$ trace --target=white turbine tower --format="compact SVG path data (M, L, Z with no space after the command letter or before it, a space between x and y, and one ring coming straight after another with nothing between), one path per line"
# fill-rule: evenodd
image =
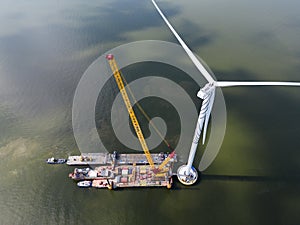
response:
M193 53L188 47L169 22L160 9L154 0L151 0L160 15L174 35L183 48L197 68L200 72L205 78L209 82L198 92L197 96L203 100L198 119L195 131L193 140L190 151L187 165L183 165L178 169L177 174L178 178L180 182L186 185L191 185L195 183L198 178L198 174L196 169L192 166L200 137L203 128L203 145L205 141L208 124L214 101L215 93L215 88L218 87L248 86L300 86L300 82L241 82L221 81L217 81L213 79L213 78Z

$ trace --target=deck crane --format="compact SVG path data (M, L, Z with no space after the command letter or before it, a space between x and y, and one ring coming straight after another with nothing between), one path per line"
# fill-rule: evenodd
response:
M150 166L152 170L156 173L160 172L169 161L175 156L175 152L174 151L157 167L155 167L153 160L150 153L143 134L138 121L136 117L127 93L124 84L122 77L122 76L119 70L115 59L113 55L109 53L106 57L108 61L119 89L125 104L130 117L134 128L142 148Z

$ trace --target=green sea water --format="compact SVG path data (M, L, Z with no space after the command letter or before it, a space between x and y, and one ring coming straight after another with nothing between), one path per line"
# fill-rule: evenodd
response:
M103 225L190 224L300 224L300 194L300 104L300 89L293 87L240 87L223 89L227 111L227 125L225 137L219 154L211 166L203 172L201 180L194 186L186 187L175 181L174 189L126 189L113 191L77 188L76 183L68 178L68 174L73 169L64 165L47 165L44 160L51 156L64 157L80 153L73 135L72 122L72 103L75 90L84 72L93 61L110 49L130 42L144 40L163 40L177 43L149 0L99 1L5 1L1 3L0 12L0 179L0 224L99 224ZM157 3L192 50L208 64L218 80L299 81L300 61L300 3L294 0L280 1L263 0L259 2L246 0L212 1L176 1L164 0ZM177 144L180 127L172 107L156 99L145 99L141 103L149 115L160 116L158 104L163 106L161 114L170 124L172 131L167 138L173 146ZM164 65L156 65L155 72L164 74L175 73L177 81L185 82L187 90L199 110L201 102L193 95L199 88L181 73ZM101 94L111 96L107 101L99 102L96 111L96 122L107 114L105 107L117 92L116 86L107 84ZM126 68L124 74L153 69L154 65L145 63ZM112 146L111 131L102 128L102 138L107 147ZM200 145L195 164L199 163L203 149ZM146 127L147 121L141 118L141 125Z

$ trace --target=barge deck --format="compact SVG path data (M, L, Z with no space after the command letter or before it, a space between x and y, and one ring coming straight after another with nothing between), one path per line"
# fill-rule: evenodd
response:
M88 173L84 174L77 171L83 171L76 168L73 173L70 174L69 177L75 180L82 181L92 181L92 187L99 188L106 188L113 189L117 188L136 187L164 187L171 188L172 182L172 168L171 163L161 171L157 173L153 172L153 171L149 165L126 165L113 167L111 166L101 166L97 167L93 170L89 168Z
M136 163L137 164L148 164L147 158L146 157L143 153L131 154L117 154L115 151L113 154L107 153L82 153L81 155L77 156L69 156L67 160L66 164L72 166L98 165L106 165L110 164L123 165ZM158 153L160 154L151 154L154 164L161 164L168 155L169 154L162 153Z

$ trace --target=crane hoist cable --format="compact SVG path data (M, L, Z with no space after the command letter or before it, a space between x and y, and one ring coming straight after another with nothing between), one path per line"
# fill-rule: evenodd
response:
M144 116L152 127L153 127L156 132L167 146L172 152L159 166L158 169L158 171L162 171L162 170L167 163L175 156L175 152L174 150L163 136L156 126L155 125L151 120L150 118L141 106L136 99L131 89L129 84L127 82L124 76L120 72L121 77L123 80L128 90L130 95L140 111Z
M134 128L139 140L146 157L152 169L155 169L154 163L145 140L141 129L129 99L121 76L115 60L113 56L114 55L109 54L106 58L107 58L115 78L117 84L127 109L132 122Z
M172 149L169 144L162 135L156 127L152 122L149 117L137 101L132 92L127 82L120 72L118 68L115 60L113 55L111 54L110 54L105 57L107 58L114 75L117 84L122 96L130 117L134 128L147 159L152 169L156 169L157 173L158 172L163 169L163 168L175 155L175 151L171 151L173 152L159 165L158 169L154 167L154 164L150 153L137 119L133 110L132 106L125 89L124 82L127 86L127 90L128 89L131 96L137 105L139 109L149 122L158 134L170 149Z
M167 146L167 147L173 151L173 149L168 142L161 133L152 121L148 115L144 110L140 104L139 104L134 95L130 87L130 86L126 80L122 73L120 73L121 77L122 77L123 81L125 84L129 93L133 100L135 105L137 106L140 111L144 116L152 127L153 127L155 131L160 137Z

